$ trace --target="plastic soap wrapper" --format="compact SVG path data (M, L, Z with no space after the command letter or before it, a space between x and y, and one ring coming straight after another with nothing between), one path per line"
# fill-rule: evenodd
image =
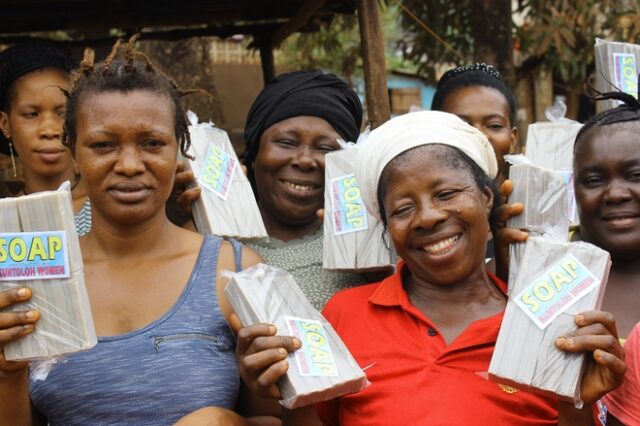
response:
M335 398L350 393L358 392L366 387L368 382L364 373L330 324L307 300L291 275L282 269L262 264L259 264L235 274L229 273L229 281L225 290L228 299L244 326L259 323L270 323L276 326L278 335L290 335L298 337L302 343L302 348L288 355L289 368L287 374L280 379L278 385L283 397L281 404L288 409L292 409Z
M201 195L193 204L193 214L196 227L199 232L205 234L212 234L244 240L260 240L268 237L251 185L242 170L235 152L226 132L208 123L198 123L198 118L193 112L189 112L191 145L188 153L195 159L186 159L188 166L193 172L199 185L202 189Z
M361 196L360 189L355 173L359 145L342 143L343 149L326 154L325 159L325 192L324 215L323 250L323 268L330 270L363 271L390 269L395 265L396 256L383 239L383 233L384 227L382 222L368 212Z
M88 349L98 344L84 278L83 265L79 242L75 227L70 190L68 181L57 191L46 191L20 197L0 199L0 290L26 286L32 290L32 297L28 302L16 304L4 310L11 311L38 310L41 316L32 333L6 345L3 350L6 360L30 360L49 361L59 356Z
M494 381L523 389L549 394L579 406L581 378L588 354L563 352L555 347L555 340L576 330L574 316L581 312L600 308L611 263L609 253L586 242L555 242L542 237L530 237L523 245L522 261L509 298L489 369L489 378Z
M528 128L526 143L526 156L534 165L559 172L567 188L567 206L569 218L573 224L578 224L577 210L574 193L573 180L573 149L576 136L582 126L580 122L564 119L558 119L553 122L541 122L530 124Z
M603 41L602 39L596 39L594 49L596 73L596 81L597 89L601 92L621 91L637 98L638 96L638 75L640 71L640 45L628 43ZM620 102L616 100L605 100L597 103L598 111L614 108L620 105Z
M523 203L524 207L523 213L508 220L507 226L527 230L537 234L548 234L552 239L565 242L568 238L569 221L567 207L567 188L560 173L530 164L518 164L510 167L509 178L513 183L513 190L509 197L509 203Z

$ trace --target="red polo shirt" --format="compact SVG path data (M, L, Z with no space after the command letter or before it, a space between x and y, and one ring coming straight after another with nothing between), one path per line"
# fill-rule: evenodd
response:
M366 372L371 385L362 392L345 396L319 405L318 412L324 423L330 425L536 425L557 424L558 416L555 399L533 394L486 380L479 373L487 372L504 313L473 322L448 346L434 324L420 311L412 305L401 283L402 263L397 273L379 283L352 288L338 293L328 303L322 312L339 334L359 364ZM506 293L506 285L494 276L490 275L496 286Z

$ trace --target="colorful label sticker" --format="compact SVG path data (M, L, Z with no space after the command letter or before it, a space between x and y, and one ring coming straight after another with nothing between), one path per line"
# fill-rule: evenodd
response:
M221 199L226 200L237 165L237 160L214 144L210 143L208 147L206 158L203 165L198 178L198 182L205 188L219 196Z
M546 328L555 318L599 285L600 281L573 255L569 253L538 277L519 294L514 299L516 304L542 329Z
M337 366L328 341L326 333L320 321L287 316L284 317L291 335L297 337L302 343L302 347L293 353L299 371L302 376L328 376L333 377L338 376Z
M332 220L334 228L334 234L337 235L364 230L368 229L367 216L367 212L361 196L361 192L357 181L353 173L330 180L332 210Z
M623 92L631 95L636 98L638 97L638 73L635 55L628 53L613 53L615 86Z
M70 274L66 235L65 231L50 231L46 232L0 233L0 281L32 280L68 278Z

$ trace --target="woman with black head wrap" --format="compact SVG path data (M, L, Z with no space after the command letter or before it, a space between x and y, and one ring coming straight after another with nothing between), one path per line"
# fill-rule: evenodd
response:
M24 193L28 194L41 191L57 189L63 181L70 181L73 187L72 193L76 215L76 226L80 235L89 231L91 222L90 207L86 192L73 170L71 155L68 149L61 144L66 99L63 90L69 89L69 77L74 65L72 58L52 44L44 41L37 41L12 46L0 53L0 152L11 155L13 169L10 173L16 174L15 157L19 156L24 170Z
M246 149L244 159L266 228L271 238L269 242L251 246L270 264L284 268L291 272L313 305L319 308L338 290L363 282L362 276L322 270L322 223L316 212L324 206L324 154L340 148L337 139L355 141L359 135L363 112L361 103L355 92L343 81L333 75L316 70L293 72L279 76L269 83L257 97L248 114L245 130Z

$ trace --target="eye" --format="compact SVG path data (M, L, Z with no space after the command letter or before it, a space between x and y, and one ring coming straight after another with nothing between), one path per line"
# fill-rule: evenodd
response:
M630 170L627 177L628 180L636 182L640 182L640 170Z
M288 139L275 139L273 142L277 145L284 148L294 148L298 145L297 144L294 140Z
M503 124L499 123L490 123L485 127L491 130L496 130L496 131L504 129L505 127Z
M157 149L167 145L164 141L153 139L144 142L143 145L145 148L156 149Z
M105 141L102 141L98 142L93 142L89 144L88 145L91 150L98 152L106 152L110 151L114 149L114 145L110 142Z
M318 151L326 153L335 151L339 149L341 149L340 148L333 145L325 144L324 144L317 146L317 148L316 148Z
M406 216L413 210L414 206L413 204L403 204L391 210L389 217L402 217Z
M29 111L21 113L22 116L26 118L34 118L38 116L38 113L35 111Z
M436 198L440 200L448 200L454 197L460 192L459 190L451 189L440 190L436 195Z
M593 176L588 176L581 180L581 184L586 187L589 188L594 188L600 185L604 182L604 180L601 176L591 175Z

